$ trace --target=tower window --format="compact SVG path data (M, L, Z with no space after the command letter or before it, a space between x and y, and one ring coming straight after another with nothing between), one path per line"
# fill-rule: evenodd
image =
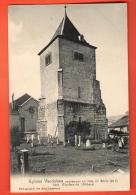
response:
M83 58L84 58L83 54L75 51L74 54L74 60L78 60L82 62L83 62Z
M45 56L45 64L48 65L52 63L52 58L51 54L52 53L48 54Z
M79 57L78 55L79 59L79 61L83 61L83 54L81 53L79 53Z
M74 52L74 59L77 60L78 60L78 52Z
M81 98L81 89L82 88L78 87L78 98Z

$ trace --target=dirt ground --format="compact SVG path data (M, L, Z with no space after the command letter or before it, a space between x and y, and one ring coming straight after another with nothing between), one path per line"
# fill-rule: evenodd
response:
M129 169L129 153L128 144L125 148L118 151L113 151L110 149L103 149L101 144L94 144L95 150L85 150L84 147L78 148L71 146L64 147L63 145L57 145L55 144L52 146L45 144L43 144L39 146L38 145L32 148L30 144L22 144L17 148L18 150L24 148L29 150L29 170L30 174L69 174L88 173L92 172L98 174L102 173L107 173L112 172L117 169L120 169L124 171L128 171ZM12 174L16 174L18 173L17 162L17 153L15 152L11 152L11 172Z

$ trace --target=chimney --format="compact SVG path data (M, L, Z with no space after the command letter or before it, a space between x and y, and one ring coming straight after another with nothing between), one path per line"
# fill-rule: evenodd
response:
M15 109L15 105L14 98L14 92L12 95L12 111L16 110Z
M84 37L81 33L78 37L79 41L84 42Z

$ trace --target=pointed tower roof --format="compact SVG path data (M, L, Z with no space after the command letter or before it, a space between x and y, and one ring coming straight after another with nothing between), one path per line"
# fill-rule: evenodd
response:
M66 11L66 6L65 8L65 15L58 27L51 40L48 45L41 50L38 54L39 56L54 40L58 37L59 37L70 40L76 42L77 42L84 45L95 48L97 47L93 46L86 42L86 40L85 40L83 35L79 33L79 32L76 28L72 23L68 17Z
M65 16L62 20L56 31L51 40L52 41L56 36L60 35L64 36L64 37L74 41L78 41L80 40L80 36L83 38L83 37L72 23L68 17L66 13ZM84 39L81 40L84 42L86 42Z

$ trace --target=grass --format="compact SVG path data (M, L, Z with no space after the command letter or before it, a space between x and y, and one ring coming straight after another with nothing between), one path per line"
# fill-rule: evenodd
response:
M112 150L102 149L101 144L100 144L95 145L94 143L95 150L84 150L81 148L76 148L72 146L69 146L65 147L62 145L55 145L52 147L47 145L47 144L31 148L29 144L21 144L21 146L17 148L20 149L25 148L29 150L29 169L31 174L71 174L86 173L90 172L97 173L104 173L111 172L116 169L119 168L123 170L123 171L127 171L129 168L129 158L128 147L122 150L117 152ZM15 152L11 152L11 173L15 173L14 174L18 173L17 162L17 155Z

